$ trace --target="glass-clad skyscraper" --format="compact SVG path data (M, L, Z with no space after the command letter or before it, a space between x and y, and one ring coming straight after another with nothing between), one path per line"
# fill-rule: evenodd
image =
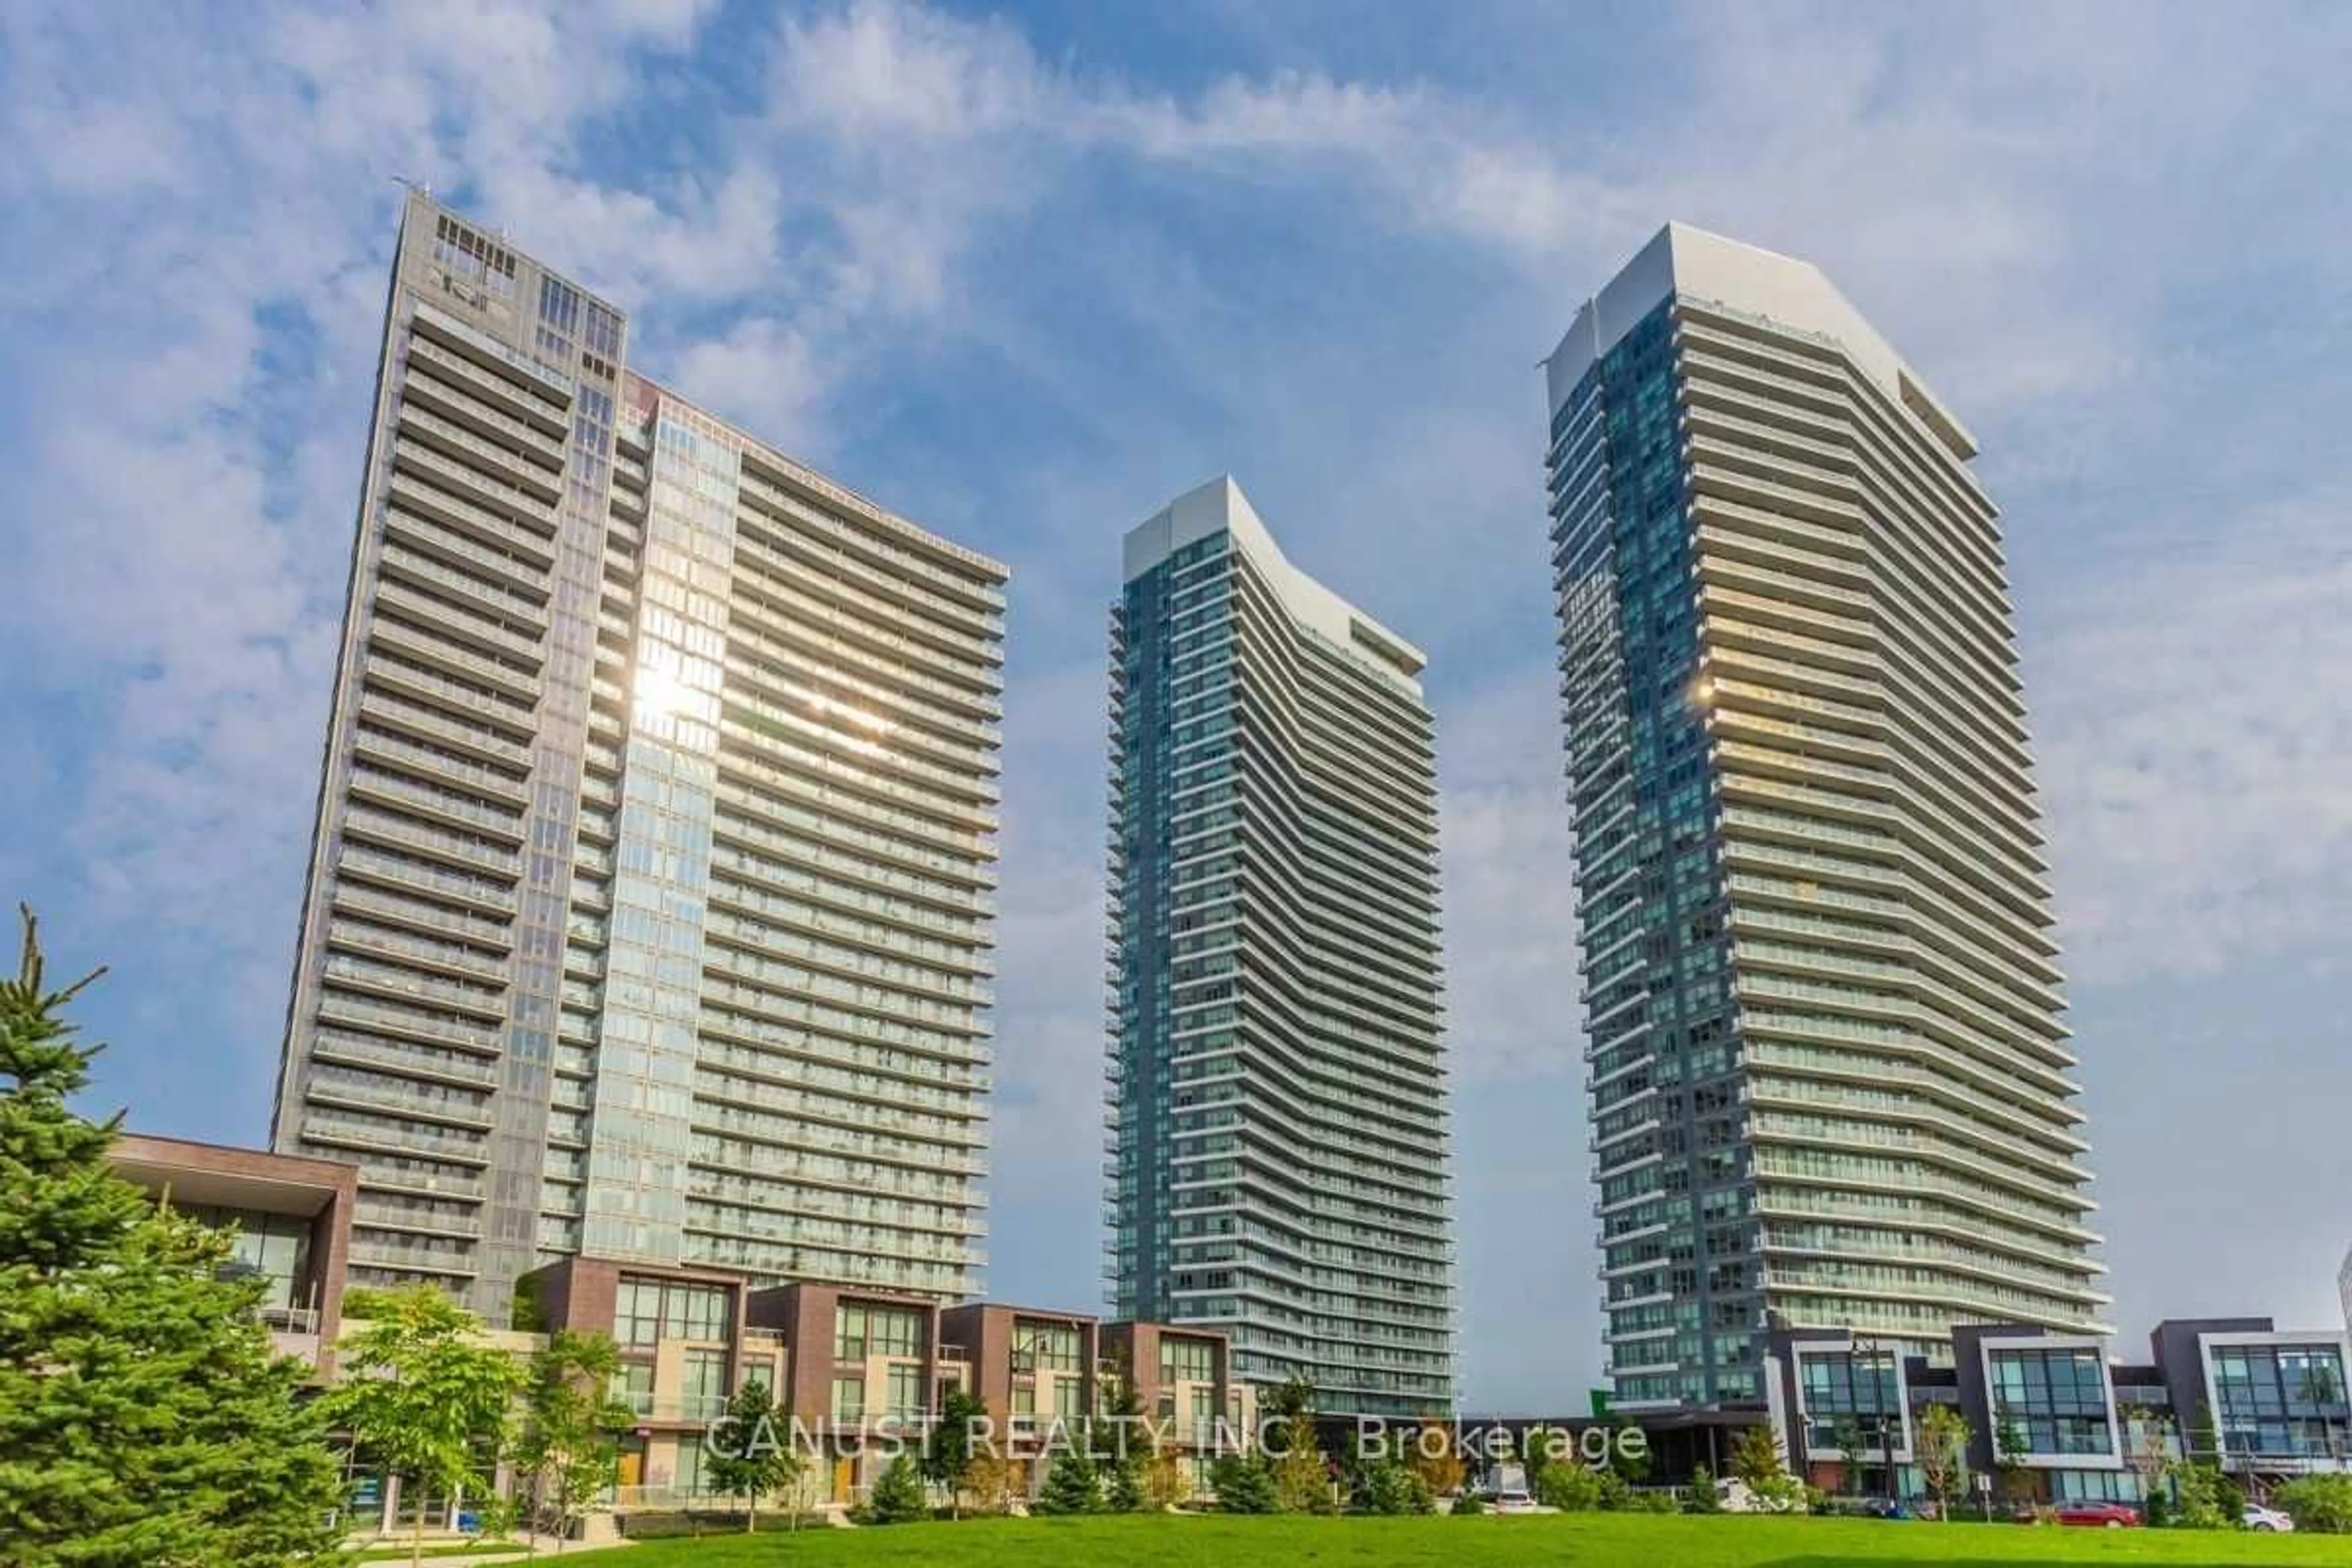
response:
M417 193L407 203L394 270L275 1120L274 1147L360 1163L351 1278L369 1285L435 1279L502 1322L519 1274L563 1254L722 1265L957 1298L976 1287L989 1038L1004 568L898 519L629 371L624 313Z
M1233 1333L1235 1375L1260 1384L1307 1376L1324 1411L1423 1415L1451 1409L1453 1310L1444 1064L1441 1040L1436 802L1431 715L1421 692L1419 652L1289 564L1235 485L1223 479L1185 494L1125 539L1125 592L1113 612L1109 1273L1118 1316L1215 1325Z
M2003 1321L2095 1332L2101 1305L2079 1127L1997 511L1968 466L1977 448L1956 418L1818 271L1801 262L1671 225L1585 308L1549 361L1549 485L1610 1363L1617 1404L1630 1409L1758 1401L1764 1325L1847 1327L1879 1347L1948 1359L1954 1325Z

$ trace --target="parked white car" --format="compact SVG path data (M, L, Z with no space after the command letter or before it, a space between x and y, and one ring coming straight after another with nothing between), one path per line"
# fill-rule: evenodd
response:
M2242 1521L2246 1530L2263 1532L2293 1532L2294 1526L2292 1518L2283 1511L2258 1505L2250 1504L2243 1510Z

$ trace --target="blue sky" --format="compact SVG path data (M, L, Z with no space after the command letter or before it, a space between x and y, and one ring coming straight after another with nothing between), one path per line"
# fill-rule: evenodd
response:
M93 1101L154 1132L257 1142L266 1131L398 187L416 178L632 308L639 365L909 516L1013 563L992 1291L1045 1301L1097 1300L1104 619L1124 530L1199 479L1234 471L1297 561L1428 648L1441 733L1467 1380L1475 1405L1575 1406L1599 1363L1567 834L1546 584L1539 359L1585 297L1670 216L1817 260L1976 429L2007 523L2116 1308L2126 1345L2159 1315L2246 1310L2324 1326L2352 1225L2352 1058L2341 1017L2352 895L2352 355L2349 11L2276 9L2256 28L2210 8L1540 6L1511 4L720 7L690 0L452 0L355 11L27 1L0 9L0 890L40 908L59 964L112 963L87 1014L110 1047Z

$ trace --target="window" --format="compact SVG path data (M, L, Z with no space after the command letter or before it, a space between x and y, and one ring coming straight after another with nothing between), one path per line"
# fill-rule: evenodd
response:
M728 1393L727 1352L693 1349L685 1352L682 1366L683 1417L691 1420L714 1420L724 1415Z
M2210 1352L2219 1436L2227 1453L2299 1458L2339 1458L2352 1453L2352 1404L2347 1404L2347 1380L2340 1350L2329 1344L2221 1346Z
M483 285L488 291L503 296L513 293L517 266L511 253L445 215L438 216L436 237L435 258L451 276Z
M266 1311L285 1311L316 1304L297 1299L298 1282L306 1272L310 1221L296 1216L190 1205L181 1212L215 1228L233 1228L230 1263L255 1270L267 1281L260 1306Z
M920 1368L913 1365L892 1365L887 1371L887 1415L893 1422L910 1423L920 1419L926 1413L921 1392L922 1380Z
M1858 1430L1864 1453L1883 1455L1889 1449L1907 1448L1907 1436L1903 1423L1895 1357L1885 1352L1838 1352L1800 1356L1807 1448L1821 1451L1842 1450L1842 1439L1853 1437Z
M1078 1372L1082 1364L1079 1331L1075 1324L1048 1324L1015 1320L1013 1371Z
M1164 1384L1190 1382L1208 1382L1213 1379L1214 1346L1211 1342L1164 1336L1160 1346L1160 1381Z
M836 1309L835 1356L839 1361L861 1361L870 1356L919 1357L922 1353L924 1314L916 1309L844 1304Z
M730 1294L725 1288L624 1277L616 1292L614 1335L616 1343L625 1346L650 1346L662 1339L722 1341L730 1337Z
M579 292L553 276L542 276L540 310L541 320L557 331L569 336L576 331L580 300Z
M833 1391L832 1414L836 1422L862 1422L865 1415L865 1385L863 1376L841 1376L835 1379Z
M2109 1418L2105 1364L2098 1352L2092 1350L1993 1350L1990 1353L1990 1394L1995 1431L1990 1436L1997 1447L2005 1429L2022 1436L2026 1452L2036 1456L2106 1455L2116 1451Z
M621 318L605 306L591 301L587 304L583 342L589 353L609 360L617 360L620 354L622 325Z
M727 1337L729 1314L728 1292L721 1288L672 1284L664 1289L664 1336L698 1340L722 1340Z
M652 1415L654 1399L654 1368L649 1363L626 1363L614 1373L611 1388L614 1398L625 1405L634 1415L646 1416Z
M672 1485L679 1492L689 1495L697 1495L709 1489L704 1477L704 1463L706 1452L701 1442L690 1439L680 1440L677 1447L677 1458Z
M619 1283L616 1294L614 1337L616 1343L625 1346L651 1346L659 1338L661 1287L658 1282L624 1278Z

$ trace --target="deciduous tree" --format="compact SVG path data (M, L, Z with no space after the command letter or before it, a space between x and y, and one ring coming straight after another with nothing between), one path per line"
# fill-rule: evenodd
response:
M1939 1515L1948 1520L1950 1500L1966 1486L1969 1474L1966 1451L1973 1434L1966 1419L1949 1405L1937 1405L1929 1406L1919 1422L1916 1459L1929 1491L1937 1500Z
M560 1546L585 1509L617 1479L619 1436L630 1426L631 1412L609 1392L618 1363L617 1347L604 1334L559 1330L532 1359L521 1428L513 1457L518 1472L529 1480L539 1509L553 1521Z
M1450 1495L1459 1490L1465 1479L1467 1465L1453 1440L1453 1431L1447 1424L1432 1418L1409 1438L1405 1462L1432 1497Z
M1152 1511L1162 1511L1189 1500L1193 1492L1178 1458L1155 1443L1150 1453L1141 1460L1139 1471L1139 1482L1145 1508Z
M748 1378L730 1399L724 1416L705 1438L710 1479L721 1490L746 1500L748 1532L756 1532L756 1518L760 1499L798 1480L806 1462L787 1442L781 1415L763 1379ZM792 1525L797 1528L798 1510L793 1510Z
M1837 1417L1831 1427L1832 1444L1840 1453L1843 1489L1850 1493L1858 1493L1861 1489L1861 1474L1866 1438L1859 1420L1851 1414Z
M1780 1443L1769 1426L1760 1423L1745 1427L1734 1445L1729 1464L1734 1476L1759 1496L1779 1489L1788 1479Z
M1995 1430L1996 1459L2002 1496L2011 1503L2021 1503L2031 1500L2033 1486L2032 1471L2028 1462L2031 1456L2030 1443L2024 1428L2013 1419L2003 1419Z
M506 1351L478 1337L475 1320L446 1294L428 1284L383 1294L381 1315L358 1324L338 1345L341 1381L320 1401L329 1418L419 1495L411 1538L411 1564L421 1562L425 1497L455 1495L479 1469L497 1463L509 1438L513 1403L526 1379L525 1367Z

